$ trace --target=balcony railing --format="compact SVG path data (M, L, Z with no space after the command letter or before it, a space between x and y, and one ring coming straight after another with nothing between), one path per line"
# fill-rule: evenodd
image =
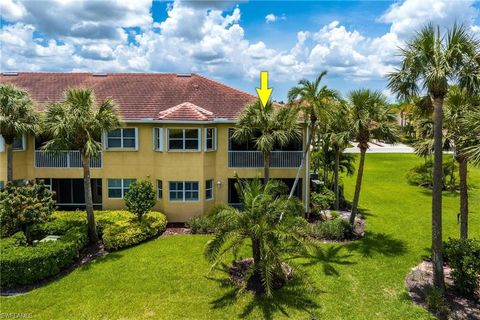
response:
M82 160L81 156L80 151L70 150L72 151L62 151L54 153L49 152L41 150L35 150L35 167L40 168L82 168ZM98 168L102 167L102 153L97 157L90 159L90 168Z
M263 154L259 151L228 151L228 166L231 168L259 168L264 166ZM303 155L303 151L273 151L272 153L270 166L273 168L298 168L301 164L302 159Z

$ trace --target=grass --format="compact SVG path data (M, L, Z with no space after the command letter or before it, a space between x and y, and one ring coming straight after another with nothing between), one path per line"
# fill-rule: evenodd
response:
M427 312L411 303L404 287L404 279L409 270L430 252L430 192L406 184L405 172L421 161L413 155L397 154L367 154L363 188L360 203L367 217L367 236L360 241L342 245L329 244L321 245L310 257L295 260L306 274L299 278L308 279L310 286L295 283L276 292L274 299L255 299L251 294L244 294L236 298L236 292L227 282L225 273L216 270L208 275L209 267L202 255L204 245L209 236L176 236L161 238L129 249L114 253L74 271L67 276L46 286L21 296L1 298L0 313L29 313L36 319L225 319L240 317L256 319L260 318L327 319L432 319ZM470 169L470 184L476 188L470 190L470 233L472 237L480 237L480 169ZM458 209L458 195L444 194L444 236L457 237L459 228L456 221ZM346 193L350 199L353 193L354 176L346 179Z

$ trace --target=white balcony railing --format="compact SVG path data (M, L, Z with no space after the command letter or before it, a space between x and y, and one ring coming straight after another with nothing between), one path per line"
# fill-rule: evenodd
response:
M228 151L228 166L231 168L259 168L264 166L263 154L259 151ZM273 151L272 153L270 166L273 168L298 168L301 164L303 153L303 151Z
M80 151L73 150L69 151L61 151L54 153L49 152L41 150L35 150L35 167L40 168L82 168L82 160L81 156ZM95 158L90 158L90 168L98 168L102 167L102 153L100 156Z

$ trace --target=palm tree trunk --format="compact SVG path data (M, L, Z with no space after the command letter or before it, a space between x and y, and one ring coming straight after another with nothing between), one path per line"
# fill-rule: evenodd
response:
M340 154L340 150L339 148L335 148L335 158L334 177L334 184L335 200L334 209L338 211L339 209L339 170Z
M267 184L270 178L270 169L271 153L267 153L269 154L264 154L264 184Z
M359 145L360 151L360 160L357 175L355 190L354 197L352 205L352 210L349 221L353 225L355 221L356 214L357 214L360 195L361 187L363 176L364 167L366 151L367 149L365 146Z
M440 290L443 293L445 289L443 264L442 243L442 196L443 182L442 156L443 158L442 141L443 135L442 131L443 127L443 98L437 98L432 98L434 107L434 162L433 179L432 202L432 261L434 286Z
M85 201L87 216L88 231L89 237L91 243L95 243L99 241L98 235L97 233L94 215L93 208L93 204L91 184L90 169L89 162L90 164L90 157L82 154L82 161L84 176L84 185Z
M5 142L5 147L7 155L7 182L13 182L13 147L12 143L9 143Z
M311 126L310 134L309 134L306 146L303 154L301 163L297 170L296 176L288 198L288 200L292 198L296 188L299 181L301 171L304 165L313 140L314 132L313 127L314 129L315 124L314 122ZM307 189L306 192L310 192ZM308 179L308 177L305 178Z
M459 157L457 159L459 166L460 190L460 235L461 239L468 239L468 200L467 177L467 169L468 163L466 157Z
M259 266L261 259L261 254L260 241L256 239L252 239L252 243L253 263L254 267L253 265L254 270L252 275L250 279L254 288L262 288L263 290L263 285L261 281L260 271L259 270Z

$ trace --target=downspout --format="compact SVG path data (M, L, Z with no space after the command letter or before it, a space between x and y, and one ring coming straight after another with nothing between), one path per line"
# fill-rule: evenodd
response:
M305 175L304 183L305 189L305 193L304 197L306 214L307 215L310 210L310 200L309 183L310 185L309 176L309 171L310 165L309 160L310 150L308 150L307 154L306 152ZM305 136L308 140L309 131L309 127L307 124L306 131L306 136ZM306 146L304 147L308 147L310 146Z

